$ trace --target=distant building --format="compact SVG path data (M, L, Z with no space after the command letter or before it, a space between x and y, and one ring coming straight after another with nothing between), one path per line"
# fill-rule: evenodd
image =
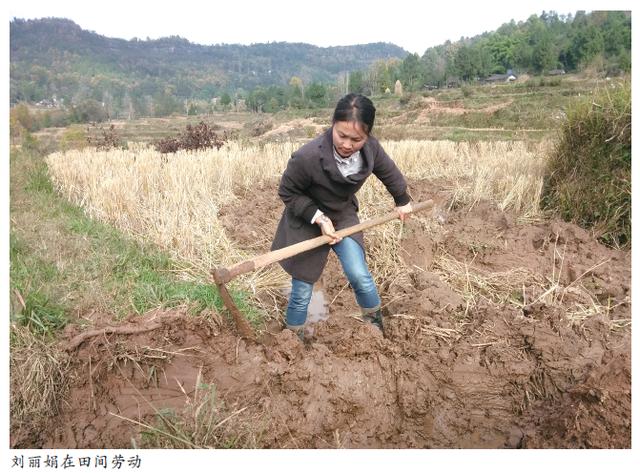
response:
M514 81L518 78L512 73L507 72L509 73L505 74L494 74L485 78L481 82L487 83L510 82Z
M46 108L57 108L62 106L63 104L63 99L58 100L55 94L51 99L44 99L40 101L35 104L37 107Z
M447 88L455 88L460 87L460 82L459 78L455 77L452 77L447 79L447 83L446 84Z

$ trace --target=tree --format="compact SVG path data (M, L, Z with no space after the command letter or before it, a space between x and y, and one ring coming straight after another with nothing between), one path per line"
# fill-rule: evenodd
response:
M175 88L169 85L165 87L162 93L157 94L153 97L154 115L157 117L168 116L174 113L179 112L184 113L183 110L182 104L174 94Z
M407 90L416 90L423 85L423 71L422 64L418 55L416 54L409 54L402 62L400 68L400 80L405 86Z
M274 97L268 97L266 102L264 106L264 111L270 113L274 113L281 109L277 99Z
M440 86L446 83L447 59L446 51L444 46L438 46L427 49L422 57L422 61L425 73L424 74L424 80L426 84L434 86Z
M325 86L317 82L312 82L307 89L307 97L313 107L322 107L326 106L326 90Z
M487 76L496 70L497 64L488 48L484 47L484 43L479 43L472 48L472 52L474 60L473 62L476 69L476 77L483 77Z
M287 89L281 86L273 85L267 88L267 94L271 103L272 110L275 111L281 110L287 108L289 100L287 94Z
M617 56L630 50L631 40L631 18L624 13L626 12L612 11L607 13L606 18L602 25L602 31L605 47L605 54L613 56Z
M257 113L265 111L265 105L268 101L268 97L266 92L264 88L259 86L251 92L247 98L246 103L250 110Z
M76 123L86 123L97 122L97 123L106 121L108 118L107 112L101 103L93 99L86 99L72 107L72 121Z
M455 56L454 61L455 69L460 78L466 81L470 80L476 76L476 67L474 63L473 52L471 48L463 44L458 50Z
M232 100L231 101L231 97L228 92L224 92L221 96L220 99L220 103L222 107L226 110L230 105Z
M583 11L578 11L571 26L570 33L570 45L566 55L569 67L573 69L577 69L585 66L597 55L604 52L604 39L600 28L592 23L589 16Z
M391 62L381 59L374 62L365 73L364 80L366 88L370 90L373 95L381 93L387 88L393 88L394 77L391 73L392 66L390 66Z
M515 35L514 40L513 57L514 55L514 63L517 68L521 70L528 70L531 68L532 60L532 48L525 33L521 31Z
M34 131L34 119L29 110L28 105L21 103L11 109L10 114L10 120L12 131L14 127L17 128L21 127L28 131Z
M294 75L289 82L289 105L294 108L303 108L305 105L304 92L304 88L302 79Z
M349 74L348 89L348 93L356 93L363 94L365 90L364 77L364 73L361 71L354 71Z
M544 24L538 24L530 36L530 43L532 48L531 53L531 64L534 71L538 73L552 69L556 67L558 60L558 56L553 47L551 36L549 32L544 26Z
M304 90L304 85L302 79L296 76L294 76L290 78L289 84L291 88L291 92L293 96L297 96L303 99L305 95Z
M503 73L515 66L514 48L516 44L514 38L498 33L496 33L488 38L485 46L490 53L495 64L500 69L495 69L490 72L496 72Z

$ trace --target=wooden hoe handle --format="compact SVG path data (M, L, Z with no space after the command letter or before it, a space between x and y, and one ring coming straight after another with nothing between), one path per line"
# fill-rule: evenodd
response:
M227 268L218 268L213 271L213 277L217 285L227 283L237 276L254 271L260 268L296 255L301 253L329 243L332 239L328 236L322 235L315 238L307 240L261 255L255 257ZM392 211L382 216L367 220L356 225L337 231L336 234L343 238L359 232L390 221L399 217L398 212ZM412 209L411 213L422 211L433 207L433 200L428 200L420 203L412 203Z

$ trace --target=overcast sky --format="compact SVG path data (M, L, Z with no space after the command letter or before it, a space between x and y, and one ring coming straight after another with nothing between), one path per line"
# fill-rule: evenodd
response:
M194 43L206 45L225 43L247 44L280 41L309 43L320 46L350 45L382 41L393 43L415 53L422 54L429 47L497 29L501 25L511 20L524 21L532 14L538 15L544 11L555 11L559 14L574 13L578 10L617 9L631 10L632 1L558 0L523 1L519 0L440 0L433 2L414 0L397 1L313 0L253 1L245 0L204 1L185 0L167 2L159 1L109 0L100 2L63 0L9 0L9 18L25 18L59 17L71 19L83 28L108 37L152 39L174 35L183 37Z

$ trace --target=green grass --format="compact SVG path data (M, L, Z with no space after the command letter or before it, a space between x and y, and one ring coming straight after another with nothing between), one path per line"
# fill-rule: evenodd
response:
M53 193L53 186L48 176L46 165L43 163L39 163L28 173L28 181L25 190L32 193L38 193L48 195Z
M613 246L626 246L631 244L631 90L630 81L613 81L598 89L593 94L576 101L567 113L567 119L562 127L560 137L550 157L543 190L543 203L546 208L554 210L565 220L572 221L585 228L592 228L602 241Z
M141 314L155 308L187 307L191 314L199 314L206 310L225 312L223 303L214 285L208 281L208 275L197 276L184 271L184 267L154 245L141 243L108 225L89 218L81 209L57 195L49 178L41 154L35 151L11 151L11 180L10 283L12 295L11 318L40 334L54 334L71 321L81 322L84 315L97 312L119 319L132 314ZM231 290L234 299L252 324L257 327L262 323L262 314L248 302L245 293Z
M47 290L48 285L55 284L59 274L54 265L32 254L27 245L11 231L10 236L10 279L15 302L12 309L12 319L22 325L29 327L35 333L42 335L51 335L65 326L68 320L65 314L65 308L53 300Z
M375 134L387 139L452 139L458 141L465 138L469 129L476 129L472 134L472 139L530 139L555 138L559 127L576 97L591 93L597 82L578 78L535 77L507 84L466 84L459 88L445 89L406 94L402 101L395 97L374 97L381 121ZM435 99L444 110L433 110L427 112L428 122L427 127L415 120L418 115L426 110L429 102L424 99ZM449 113L447 108L464 109L464 113ZM461 128L455 134L445 128ZM514 131L497 136L503 129ZM489 107L504 106L492 112ZM402 123L395 121L398 116L403 116ZM393 130L401 125L407 130ZM394 120L393 125L388 120Z

